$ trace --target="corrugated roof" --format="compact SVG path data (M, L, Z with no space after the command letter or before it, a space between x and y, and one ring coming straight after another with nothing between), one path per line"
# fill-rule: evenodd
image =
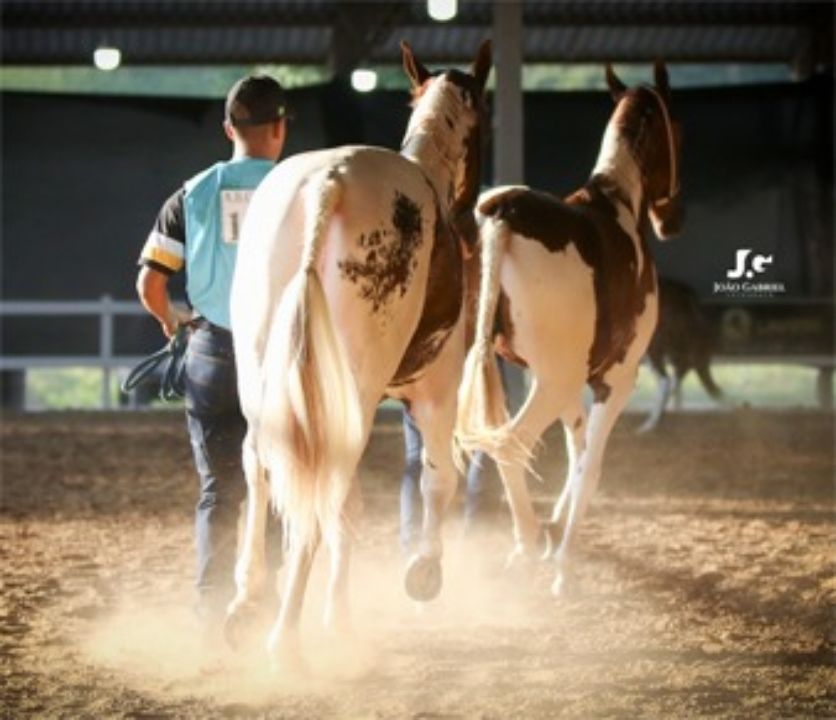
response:
M485 0L460 0L460 15L450 23L435 23L427 17L425 0L394 2L351 2L340 0L241 0L234 2L191 0L4 0L2 4L2 59L4 64L87 64L94 49L104 43L119 45L127 64L196 63L323 63L339 48L344 62L362 59L380 62L399 62L399 40L408 39L420 57L432 62L462 62L470 60L477 43L492 32L492 3ZM831 64L834 5L830 2L712 2L624 0L620 2L523 0L523 58L531 62L570 61L631 61L663 57L670 61L739 61Z

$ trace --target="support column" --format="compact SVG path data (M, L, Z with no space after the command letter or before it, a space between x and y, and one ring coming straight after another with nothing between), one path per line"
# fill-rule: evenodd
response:
M524 184L524 137L523 114L522 73L522 4L520 0L494 0L493 11L493 54L496 86L493 110L493 185ZM504 376L510 412L515 413L525 399L527 385L524 371L517 366L506 364Z
M493 112L493 133L494 185L524 183L523 111L522 77L522 3L517 0L494 0L493 44L496 87Z
M5 370L0 372L0 409L21 412L25 410L25 398L26 376L25 370Z
M816 387L816 391L819 408L828 411L832 411L834 407L833 394L833 377L834 369L830 366L823 366L818 369Z

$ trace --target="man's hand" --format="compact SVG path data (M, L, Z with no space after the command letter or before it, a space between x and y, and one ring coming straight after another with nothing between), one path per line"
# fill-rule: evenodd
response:
M177 332L177 327L190 319L190 314L186 309L171 302L167 288L168 276L150 267L143 266L139 273L136 286L139 297L144 306L160 323L162 330L166 337L170 338Z
M165 335L169 338L173 337L180 325L188 322L191 318L191 313L185 308L169 303L168 309L165 316L164 320L161 320L161 326Z

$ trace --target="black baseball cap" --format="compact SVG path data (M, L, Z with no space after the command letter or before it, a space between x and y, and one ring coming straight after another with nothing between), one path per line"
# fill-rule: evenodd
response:
M266 75L254 75L244 77L237 81L227 94L225 109L226 120L234 126L250 126L266 124L289 116L284 90L274 78Z

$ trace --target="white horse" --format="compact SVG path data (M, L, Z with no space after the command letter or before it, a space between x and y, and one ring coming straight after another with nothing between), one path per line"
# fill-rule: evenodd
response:
M377 404L386 395L407 402L425 438L424 472L421 483L425 509L421 545L406 569L406 587L414 599L431 599L440 591L441 522L456 485L453 444L457 391L464 361L462 254L454 223L472 212L478 192L485 83L491 66L490 45L484 42L469 73L452 70L433 76L402 43L404 67L412 83L414 107L400 154L383 148L352 146L301 154L280 163L255 191L244 224L232 292L232 320L242 408L249 426L242 453L248 487L248 506L242 550L236 569L237 593L228 610L227 633L234 637L240 619L264 587L264 529L269 496L286 524L289 548L281 610L267 643L274 660L299 661L298 625L308 573L321 537L329 546L331 561L325 624L339 631L348 629L348 561L353 519L360 505L356 471L371 430Z
M565 200L524 187L497 188L482 195L477 205L482 257L482 271L476 340L469 353L460 395L458 434L466 450L480 448L497 457L513 517L515 544L512 561L533 555L541 532L526 486L525 467L542 433L559 418L564 424L569 462L567 478L546 528L549 542L565 510L569 509L562 538L554 554L559 566L553 590L557 594L562 587L570 546L600 475L606 441L633 388L638 367L655 328L657 317L656 273L644 236L648 218L660 240L677 233L681 223L678 176L679 128L670 116L670 93L665 65L656 63L655 85L627 89L608 65L606 75L616 106L605 132L598 160L587 184ZM494 349L505 358L529 367L532 384L524 405L512 420L508 419L494 360ZM588 415L581 399L586 383L592 388L594 400Z

